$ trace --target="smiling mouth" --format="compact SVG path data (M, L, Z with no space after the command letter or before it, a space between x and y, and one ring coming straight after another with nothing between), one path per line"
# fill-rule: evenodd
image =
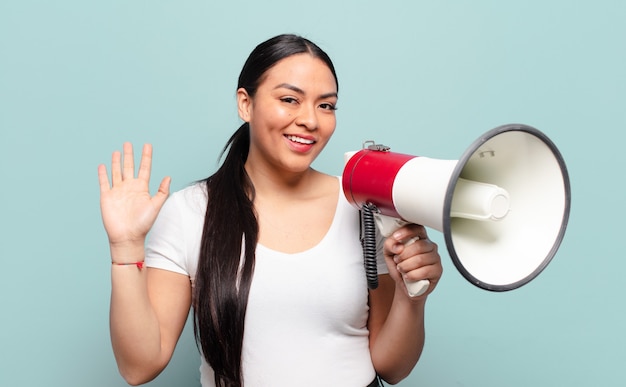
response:
M316 142L314 140L302 138L297 136L291 135L286 135L286 138L290 140L291 141L302 144L309 145L313 144Z

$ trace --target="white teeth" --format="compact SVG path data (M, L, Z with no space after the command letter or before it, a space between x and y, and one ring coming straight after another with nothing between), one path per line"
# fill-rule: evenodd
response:
M314 142L315 141L306 139L291 135L287 135L286 137L291 141L292 141L304 144L313 144Z

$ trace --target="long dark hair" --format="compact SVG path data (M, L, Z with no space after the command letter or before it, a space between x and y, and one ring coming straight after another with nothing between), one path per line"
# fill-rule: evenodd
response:
M205 180L208 199L194 291L194 333L203 355L214 371L216 387L243 387L241 358L242 352L245 316L254 269L256 244L258 239L258 225L253 204L254 188L244 168L250 145L249 123L245 123L230 137L220 156L226 155L218 171ZM296 54L307 53L325 62L337 81L335 69L328 55L316 45L303 37L288 34L274 37L258 45L252 52L245 63L239 77L238 88L244 88L252 99L266 72L280 60Z

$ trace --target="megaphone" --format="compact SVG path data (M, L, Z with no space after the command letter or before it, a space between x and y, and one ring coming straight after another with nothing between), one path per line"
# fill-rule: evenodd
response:
M367 141L360 151L346 153L342 182L344 193L348 201L362 212L371 212L380 231L387 236L405 223L416 223L443 232L447 250L457 270L473 285L489 291L508 291L523 286L541 273L557 252L565 233L571 202L570 182L564 160L554 143L543 133L532 127L520 123L501 126L486 132L472 143L459 160L442 160L391 152L388 147ZM406 283L410 295L417 296L425 292L429 284L427 280ZM372 263L366 264L370 287L377 286L371 272Z

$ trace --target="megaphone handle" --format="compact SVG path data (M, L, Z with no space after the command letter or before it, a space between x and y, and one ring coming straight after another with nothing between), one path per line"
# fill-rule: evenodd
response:
M424 280L410 281L405 278L404 280L409 296L416 297L420 296L425 293L428 289L430 285L430 281L425 279ZM408 240L404 245L407 246L413 243L419 239L418 235Z
M388 216L379 213L375 213L374 216L377 225L382 235L386 237L390 236L399 228L409 223L400 219ZM404 280L409 296L414 297L420 296L426 292L430 286L430 282L427 280L410 281L404 278ZM405 242L405 247L420 239L416 236Z

